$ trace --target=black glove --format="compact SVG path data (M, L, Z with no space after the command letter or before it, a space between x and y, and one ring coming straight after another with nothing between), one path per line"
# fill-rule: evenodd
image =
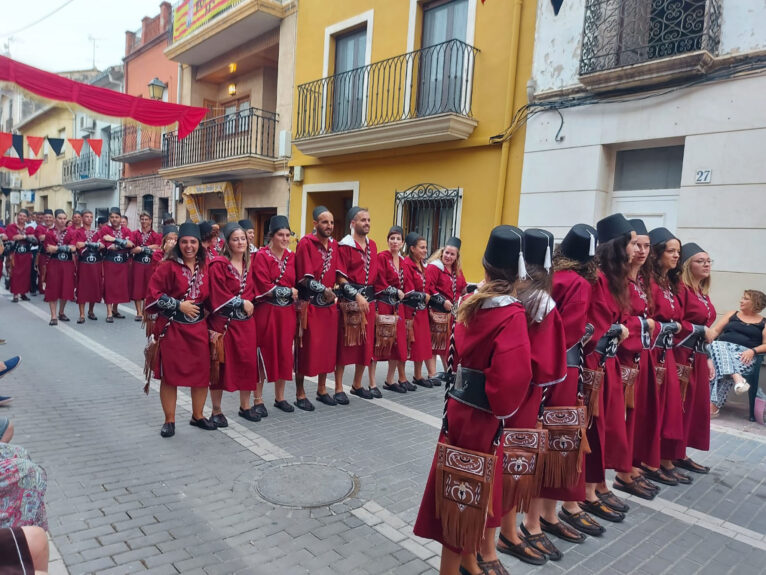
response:
M426 309L426 305L425 302L426 298L426 294L422 292L414 291L406 293L404 299L401 300L403 304L416 310L420 310L421 311Z
M391 286L387 286L385 289L380 291L375 294L375 299L381 302L392 306L399 303L398 291L395 287Z
M164 294L160 296L156 305L160 309L160 313L161 313L167 317L172 317L179 307L180 302L176 299Z
M449 311L445 308L445 304L447 300L443 295L439 294L435 294L430 297L429 303L429 307L439 312L447 313Z
M345 299L348 301L355 301L356 295L358 294L358 290L348 283L343 283L340 287L338 291L336 291L336 295Z
M115 238L114 242L113 243L121 249L123 249L127 247L127 240L119 238Z

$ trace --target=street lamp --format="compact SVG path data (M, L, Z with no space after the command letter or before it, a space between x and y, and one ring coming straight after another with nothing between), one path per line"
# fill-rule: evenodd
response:
M168 86L156 77L148 83L149 96L153 100L163 100L164 92L167 87Z

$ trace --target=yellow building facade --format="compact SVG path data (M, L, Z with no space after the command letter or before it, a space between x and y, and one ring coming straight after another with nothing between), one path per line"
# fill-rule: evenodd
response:
M453 234L463 238L462 257L466 278L477 281L482 278L481 259L490 228L500 223L517 223L522 168L524 137L523 129L506 143L490 143L490 138L507 130L516 109L526 104L526 84L530 77L537 2L528 0L395 0L328 0L299 3L297 30L290 219L296 233L311 232L311 211L318 205L326 205L335 215L337 237L349 232L344 213L354 204L369 208L372 220L371 236L383 251L388 229L394 222L425 235L432 252Z

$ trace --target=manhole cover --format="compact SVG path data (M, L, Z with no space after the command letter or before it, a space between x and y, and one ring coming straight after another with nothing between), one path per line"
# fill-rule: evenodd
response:
M345 471L325 465L312 463L297 463L284 465L266 470L258 480L256 486L256 490L263 499L277 505L293 507L317 507L328 506L344 499L355 490L355 479Z

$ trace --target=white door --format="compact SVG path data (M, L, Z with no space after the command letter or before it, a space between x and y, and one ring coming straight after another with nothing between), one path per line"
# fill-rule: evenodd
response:
M643 220L648 230L658 227L665 227L672 232L676 233L677 221L677 213L679 190L650 190L640 191L632 190L628 192L613 192L612 199L611 213L622 212L627 219L639 218Z

